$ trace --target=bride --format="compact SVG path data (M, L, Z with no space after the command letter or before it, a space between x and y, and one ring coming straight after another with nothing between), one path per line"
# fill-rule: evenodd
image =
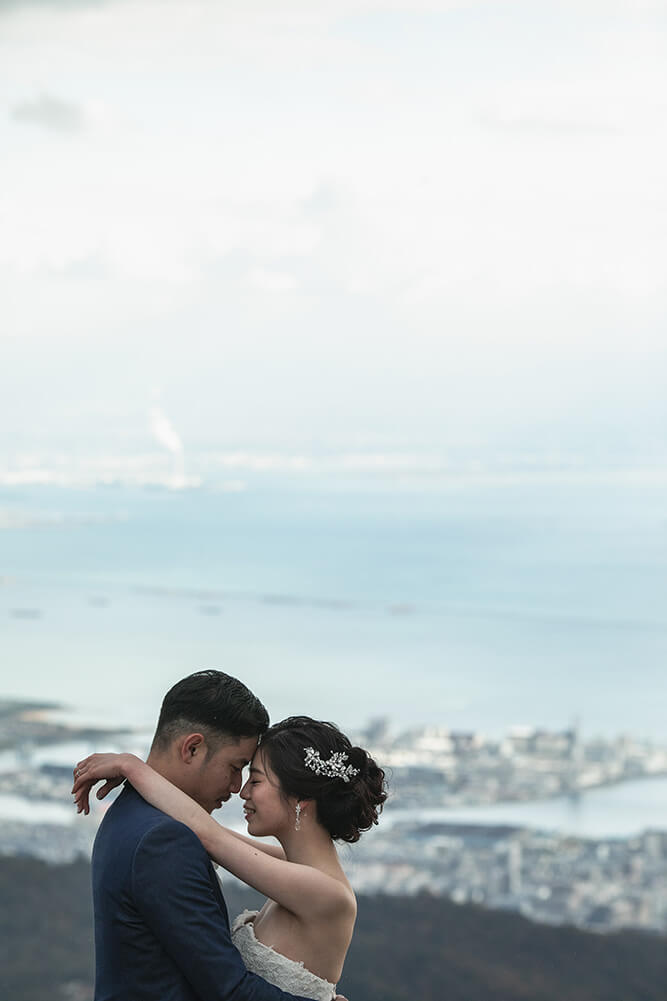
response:
M259 912L243 912L233 924L232 935L248 969L282 989L319 1001L332 1001L352 936L356 915L356 899L339 861L334 841L354 842L376 822L386 797L384 773L366 751L353 745L335 725L305 717L291 717L268 728L250 764L249 778L240 791L250 839L220 825L201 806L147 764L131 754L93 754L77 764L73 790L78 812L89 813L89 791L99 779L108 781L97 793L99 799L125 778L148 803L189 827L198 837L211 858L268 898ZM252 839L273 836L281 846L266 845Z

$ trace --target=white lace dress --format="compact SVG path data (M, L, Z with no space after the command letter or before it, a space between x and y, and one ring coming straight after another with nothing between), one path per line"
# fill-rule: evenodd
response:
M273 948L258 941L255 935L253 922L258 912L246 910L235 919L232 928L232 941L239 951L248 970L259 975L270 983L290 993L317 1001L331 1001L336 995L336 986L310 972L302 963L288 958L277 952Z

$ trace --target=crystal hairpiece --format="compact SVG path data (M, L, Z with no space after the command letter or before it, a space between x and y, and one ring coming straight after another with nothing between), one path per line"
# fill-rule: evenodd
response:
M319 775L323 775L330 778L341 778L345 783L349 782L350 778L358 774L360 770L350 765L345 766L344 762L348 761L348 755L343 752L333 752L327 760L322 760L319 752L312 747L304 747L305 757L305 766Z

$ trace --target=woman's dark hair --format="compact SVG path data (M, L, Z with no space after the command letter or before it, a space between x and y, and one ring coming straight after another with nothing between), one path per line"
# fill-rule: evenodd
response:
M334 723L313 720L309 717L301 716L288 718L271 726L261 738L260 749L268 761L268 766L277 779L283 796L315 800L318 820L333 839L353 843L359 840L361 833L378 822L378 816L387 797L384 772L364 749L353 745ZM324 772L331 760L340 762L339 774L318 774L316 770L306 765L306 757ZM345 758L332 758L332 755L345 755ZM346 770L347 782L340 773ZM311 747L315 755L306 754ZM350 769L357 771L352 775Z
M153 744L164 749L177 736L196 730L203 733L212 750L228 739L262 735L269 725L269 716L264 706L250 690L238 679L216 670L204 670L192 674L175 684L164 696Z

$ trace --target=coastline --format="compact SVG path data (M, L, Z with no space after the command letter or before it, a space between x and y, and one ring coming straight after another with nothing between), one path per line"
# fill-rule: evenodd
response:
M648 830L667 830L667 770L664 766L665 752L657 752L636 758L630 775L611 768L604 772L583 769L573 777L572 789L552 794L546 781L522 789L520 782L504 799L487 798L489 790L500 788L476 783L477 801L471 788L466 792L473 802L435 803L432 782L434 762L412 767L422 775L421 782L404 785L397 779L395 801L389 800L380 824L387 830L400 822L493 825L505 825L593 839L630 838ZM94 728L82 722L63 723L57 716L62 706L21 700L0 699L0 813L0 822L20 822L38 826L52 823L70 826L77 818L70 804L71 770L75 761L104 743L114 750L130 750L144 757L151 739L144 729ZM245 827L238 803L231 802L218 820L242 831ZM93 821L109 806L111 799L100 804L93 799Z
M633 838L648 830L667 830L667 774L623 780L583 791L575 797L561 796L533 800L507 801L465 807L405 808L388 803L380 819L380 826L386 830L406 822L419 825L432 823L475 824L481 826L502 825L553 832L596 840ZM79 820L73 808L63 800L33 799L17 795L0 793L0 825L6 822L21 822L33 825L54 824L69 826ZM244 833L245 828L239 804L232 801L214 815L221 822ZM92 801L93 817L101 815L112 800L101 804ZM652 785L650 797L646 797L648 783Z

